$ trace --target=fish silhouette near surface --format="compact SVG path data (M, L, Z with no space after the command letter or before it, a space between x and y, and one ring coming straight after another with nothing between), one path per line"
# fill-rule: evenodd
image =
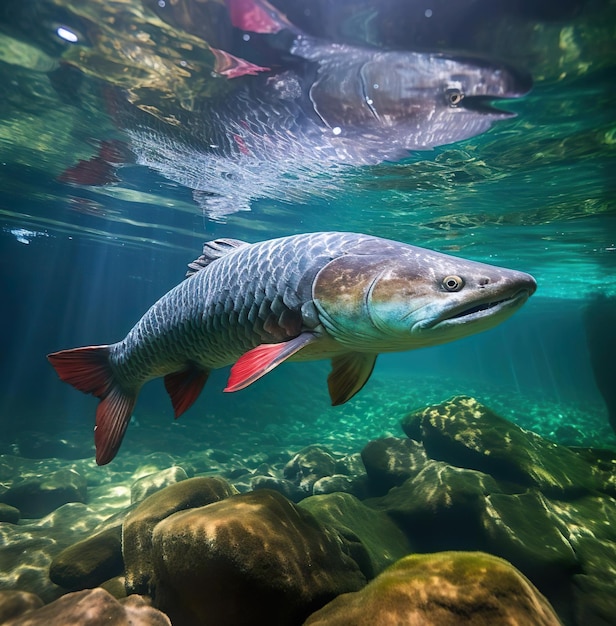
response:
M211 370L233 364L225 391L240 391L286 360L331 359L332 370L327 381L332 404L339 405L353 397L369 379L379 353L409 350L444 343L491 328L514 313L536 289L535 280L528 274L446 255L395 241L356 233L324 232L297 235L250 244L226 238L206 243L201 257L189 265L188 277L151 306L123 340L113 344L68 349L47 356L62 380L100 399L96 415L95 439L97 464L109 463L118 451L142 384L162 376L177 418L198 398Z
M266 197L290 203L305 200L306 196L331 193L332 185L340 187L349 179L348 166L374 165L407 157L409 153L464 140L486 131L496 122L514 116L491 105L493 100L519 98L531 90L531 77L501 62L437 52L416 52L349 45L316 38L299 31L264 0L226 0L234 27L256 34L268 49L271 68L260 67L256 75L234 75L223 97L195 98L189 109L178 105L167 112L174 122L166 124L164 115L153 115L133 105L128 95L119 89L108 99L115 122L126 133L135 161L192 190L195 199L213 220L250 207L252 200ZM79 172L71 170L67 180L79 183Z

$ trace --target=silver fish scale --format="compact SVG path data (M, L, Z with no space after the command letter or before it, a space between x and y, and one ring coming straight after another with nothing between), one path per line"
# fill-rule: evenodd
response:
M193 363L205 369L222 367L233 362L244 353L260 344L284 341L298 335L304 329L301 314L301 306L312 299L312 284L317 272L331 260L347 252L360 243L377 238L350 233L311 233L276 239L240 247L214 261L172 289L153 305L122 341L112 345L110 358L115 374L126 388L137 388L147 380L183 369Z

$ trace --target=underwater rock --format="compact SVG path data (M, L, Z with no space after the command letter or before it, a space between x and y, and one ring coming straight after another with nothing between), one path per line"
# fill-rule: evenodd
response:
M486 546L490 552L508 560L539 585L549 598L556 598L561 590L565 588L572 575L579 570L579 564L567 525L559 516L557 506L535 489L524 493L516 494L493 493L486 498L486 507L481 517L486 537ZM579 519L580 524L585 525L585 520Z
M3 626L65 626L69 624L85 626L171 626L169 619L160 611L152 607L143 599L138 596L131 596L120 602L103 589L96 588L91 590L80 591L67 594L55 601L26 615L3 624Z
M294 483L287 479L264 475L256 475L251 478L250 483L251 490L268 489L277 491L290 500L296 503L307 497L307 493L300 488Z
M35 431L22 431L17 436L16 442L20 455L26 458L33 459L59 458L69 460L91 458L95 449L91 440L85 440L82 432L75 431L65 433L61 436Z
M136 593L150 595L150 581L152 574L151 545L153 529L161 520L178 511L203 506L223 499L237 492L225 479L213 476L191 478L169 486L149 496L136 507L125 519L123 525L123 554L126 570L126 588L128 593Z
M285 478L291 481L306 493L312 493L312 488L315 482L319 479L336 473L336 461L332 454L323 446L311 445L299 451L285 466L283 472Z
M321 478L314 483L312 491L314 495L320 495L340 492L343 493L348 493L360 499L367 497L369 489L367 482L367 478L365 474L355 477L339 474L335 474Z
M98 585L117 599L122 599L127 597L125 582L125 576L117 576L106 581Z
M122 556L122 525L103 531L66 548L54 558L50 566L49 577L56 584L70 591L75 591L95 587L111 578L124 572L124 564Z
M49 579L49 567L52 559L65 548L89 536L104 519L97 510L80 503L69 503L57 509L50 514L39 520L28 522L23 521L18 525L4 524L2 528L2 539L0 543L0 589L12 589L34 593L41 597L45 603L56 599L63 591Z
M174 514L158 524L153 533L153 560L155 571L154 604L168 614L175 626L192 626L206 623L221 626L238 626L258 624L279 625L298 624L310 614L341 593L360 589L366 581L354 560L343 552L341 540L335 531L322 526L311 513L292 503L277 492L262 490L236 495L211 505Z
M464 624L480 626L486 624L532 624L536 626L560 626L561 622L548 602L532 584L510 564L499 558L480 552L446 552L434 554L414 555L405 557L387 569L360 591L342 595L315 613L305 622L304 626L396 626L400 624L445 625Z
M496 479L539 489L544 494L559 497L574 497L603 487L601 477L584 460L567 448L551 442L504 419L473 398L465 396L456 396L443 403L428 407L406 417L403 428L413 431L415 422L420 421L421 440L428 456L433 459L490 474Z
M371 484L376 493L384 494L393 487L401 485L407 479L418 474L427 462L427 457L423 446L419 443L410 439L402 439L390 437L371 441L362 450L361 457Z
M584 313L584 325L591 364L597 387L604 399L608 414L608 419L612 429L616 434L616 377L614 367L614 356L616 352L616 330L614 322L616 318L616 298L603 295L596 295L589 303Z
M584 573L573 576L573 592L575 600L575 617L576 623L582 625L611 626L614 622L614 617L616 613L616 595L613 591L616 587L616 577L614 573L614 565L616 561L616 543L598 540L590 536L578 538L577 547L580 551L580 556Z
M85 479L73 469L62 469L51 473L27 479L14 485L0 496L1 500L5 503L18 508L24 518L39 518L44 516L65 504L73 502L85 503L87 484Z
M411 552L411 547L406 537L385 513L370 509L352 495L344 493L334 493L326 495L317 495L304 499L299 506L313 514L319 522L336 530L347 544L349 554L356 562L367 579L371 579L394 562Z
M43 606L43 601L35 594L27 592L14 590L0 590L0 624L4 624L8 621L21 616L27 612L37 609Z
M170 485L187 479L188 477L184 469L175 465L166 469L142 477L132 484L131 489L131 503L135 503L140 502L152 494Z
M459 468L437 461L429 460L421 471L413 478L407 480L401 486L392 488L385 496L367 501L370 505L388 513L412 541L417 540L421 551L461 550L485 549L485 532L482 526L482 517L486 507L486 495L502 491L497 482L489 475L473 470Z
M17 524L20 518L20 512L18 508L9 505L4 503L0 502L0 522L5 522L13 524Z

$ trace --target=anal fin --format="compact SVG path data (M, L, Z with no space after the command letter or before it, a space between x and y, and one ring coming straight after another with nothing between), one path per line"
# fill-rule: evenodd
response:
M235 392L248 386L269 372L285 360L316 339L314 334L305 332L290 340L281 343L265 344L260 345L241 356L232 368L225 392Z
M209 376L209 370L200 368L195 365L191 365L186 369L166 375L164 378L165 387L171 399L175 414L176 419L186 411L196 400L200 394Z
M328 388L333 406L343 404L359 392L368 380L374 368L377 356L376 354L351 352L332 358L332 370L328 378Z

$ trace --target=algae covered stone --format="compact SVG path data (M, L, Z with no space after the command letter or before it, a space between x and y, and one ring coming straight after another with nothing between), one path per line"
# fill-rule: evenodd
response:
M537 488L547 495L573 497L603 487L603 476L577 454L568 448L549 441L532 432L523 429L501 417L475 399L467 396L457 396L438 405L431 406L408 416L402 426L414 433L419 420L421 440L429 457L456 465L490 474L496 479L525 486Z
M218 501L238 492L224 478L213 477L196 477L178 482L152 494L139 504L124 520L123 527L122 549L126 568L126 587L128 593L150 594L149 585L152 573L151 550L152 532L156 524L173 513L187 509L198 507Z
M346 493L333 493L325 495L318 495L307 498L300 503L300 507L312 513L321 523L338 531L346 543L350 554L360 567L366 578L371 579L392 563L411 552L411 547L407 538L385 513L370 509L355 497Z
M508 562L488 554L477 552L445 552L439 553L407 556L388 568L359 592L343 594L315 613L305 622L305 626L398 626L402 624L419 624L426 626L491 625L532 624L536 626L560 626L561 622L548 602L530 582Z
M86 479L73 469L61 469L44 475L27 479L14 485L0 496L3 502L16 508L21 512L22 517L29 518L40 518L50 513L64 504L77 502L85 503L86 499L87 485Z
M392 487L400 485L406 480L419 473L427 461L426 454L422 445L413 440L390 437L371 441L363 448L361 455L368 477L377 492L385 493Z
M55 557L50 566L49 577L56 584L70 591L80 590L97 586L111 578L123 573L124 569L121 540L122 530L121 526L116 526L100 532L65 549Z
M332 454L325 448L321 446L313 445L300 450L285 466L283 471L284 477L292 482L303 491L311 494L314 483L318 480L326 476L330 476L336 473L336 461Z
M152 546L155 575L153 595L155 605L169 615L175 626L193 626L197 624L215 624L219 626L239 626L259 624L278 626L297 624L339 594L361 588L366 581L357 564L344 550L344 545L337 532L321 525L312 514L291 502L275 491L261 490L233 496L214 504L174 514L156 525L153 535Z
M135 503L140 502L157 491L176 483L187 479L188 477L184 469L177 466L173 466L166 469L139 478L136 482L131 485L131 503Z
M412 540L416 540L423 551L475 549L483 549L485 544L485 532L482 519L486 506L486 498L488 494L501 492L501 488L491 476L478 471L454 467L445 463L429 460L416 477L407 480L401 486L392 488L386 496L368 501L370 506L387 512L398 524Z

